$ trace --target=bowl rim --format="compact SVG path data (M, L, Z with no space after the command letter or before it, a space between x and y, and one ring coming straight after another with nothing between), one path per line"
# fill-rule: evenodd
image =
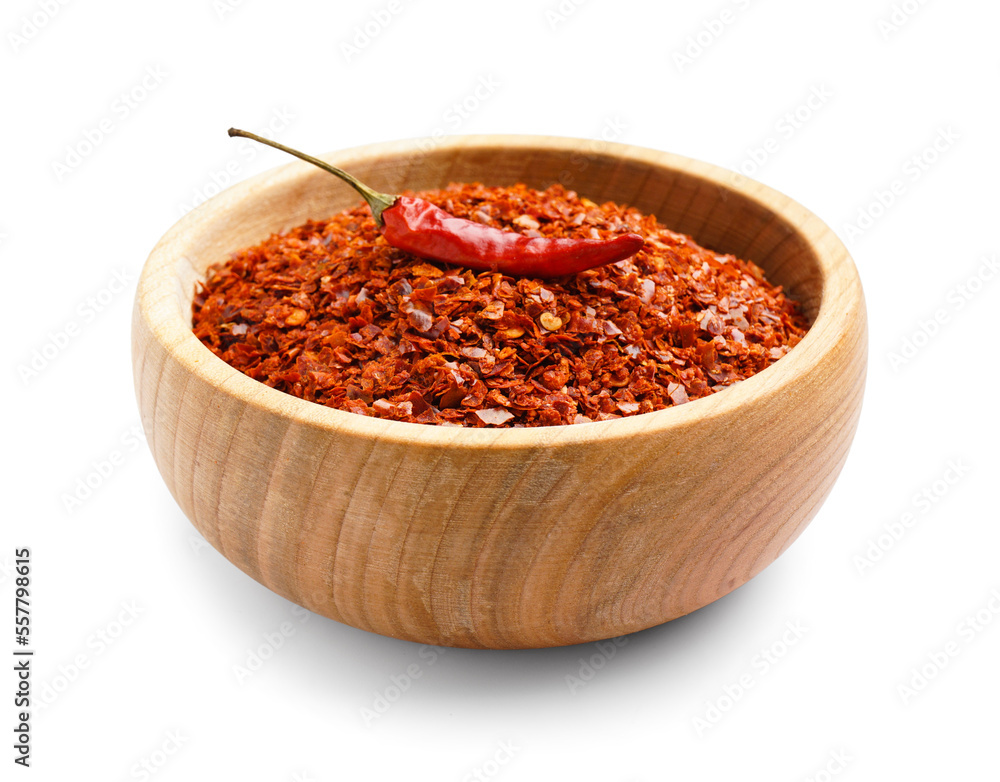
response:
M789 353L766 369L715 394L657 411L610 420L558 426L479 428L412 423L370 417L331 408L279 391L247 376L215 355L196 337L177 297L177 269L182 263L194 267L187 254L178 250L190 245L192 232L205 231L214 213L223 213L256 192L323 174L305 162L296 161L280 165L231 186L180 218L155 245L141 271L135 299L135 318L142 318L151 334L179 364L214 388L249 406L315 428L407 446L507 449L565 446L627 439L673 431L734 414L750 403L785 392L792 383L815 368L835 346L836 340L822 339L828 332L843 333L835 321L849 317L854 308L834 308L832 302L846 300L863 305L860 281L849 252L830 227L802 205L778 191L729 169L672 153L616 142L600 142L600 155L649 166L671 169L757 203L798 233L814 253L822 276L818 309L807 333ZM572 154L597 141L556 135L483 135L442 136L436 140L433 152L501 147ZM425 138L367 144L318 156L345 169L354 161L426 153ZM194 291L185 299L189 308Z

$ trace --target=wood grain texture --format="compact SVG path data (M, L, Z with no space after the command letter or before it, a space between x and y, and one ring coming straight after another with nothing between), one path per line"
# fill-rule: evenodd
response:
M355 194L334 178L298 161L254 178L222 193L181 220L154 248L140 279L133 316L134 378L141 416L156 463L176 501L205 538L240 569L286 598L341 622L394 637L441 645L498 648L557 646L619 636L690 613L747 582L784 551L816 513L843 466L860 412L866 365L866 317L861 286L848 252L827 226L800 205L769 188L708 164L642 148L607 143L598 154L584 140L517 136L467 136L449 140L424 153L412 141L376 145L325 156L380 190L424 189L458 181L545 186L558 181L592 199L631 204L714 249L752 260L803 302L813 325L804 340L773 367L721 393L672 409L608 422L521 430L470 430L376 420L307 403L249 379L210 353L190 332L190 308L195 285L209 265L276 232L355 204Z

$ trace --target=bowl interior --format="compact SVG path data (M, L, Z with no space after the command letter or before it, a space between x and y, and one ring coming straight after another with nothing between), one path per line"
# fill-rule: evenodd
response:
M767 190L769 196L781 196L731 172L677 156L619 145L603 145L608 151L594 149L596 142L578 141L578 149L568 146L565 139L554 140L541 137L505 137L504 143L471 142L456 147L450 144L423 151L414 143L383 144L325 156L382 192L439 188L451 182L480 182L487 185L510 185L520 182L541 189L557 182L597 202L612 200L655 215L666 227L692 236L697 242L717 252L731 253L760 265L771 280L800 302L810 323L818 317L823 296L824 272L812 245L790 221L753 195L756 188ZM201 231L188 246L188 255L176 270L177 304L186 323L190 323L190 305L197 282L203 278L207 267L226 260L231 253L311 219L322 219L361 201L350 188L331 175L297 161L286 165L255 200L256 208L247 210L247 202L224 193L214 208L213 220L222 220L226 230ZM811 218L805 210L786 198L791 209ZM254 186L254 179L232 190Z

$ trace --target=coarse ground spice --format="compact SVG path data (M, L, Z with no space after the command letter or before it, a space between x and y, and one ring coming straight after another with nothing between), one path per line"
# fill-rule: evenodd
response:
M755 264L708 250L636 210L611 203L598 205L557 185L540 192L527 187L453 186L417 194L456 216L532 236L608 238L631 231L645 237L643 249L629 259L564 277L544 280L442 266L409 255L386 244L367 207L359 205L323 221L312 221L234 254L228 262L211 267L193 302L193 333L218 356L249 377L304 399L358 414L428 424L477 426L546 426L605 420L658 410L717 392L762 370L786 354L803 337L808 325L796 304L768 282Z

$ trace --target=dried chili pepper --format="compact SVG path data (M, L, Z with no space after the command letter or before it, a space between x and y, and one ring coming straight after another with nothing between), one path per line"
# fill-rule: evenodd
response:
M454 216L424 199L379 193L342 170L316 158L246 131L230 128L229 135L248 138L291 154L341 178L364 197L381 232L391 246L421 258L453 264L476 270L542 278L565 276L629 258L643 247L643 237L634 233L621 234L611 238L569 238L529 237L514 231L506 231Z

